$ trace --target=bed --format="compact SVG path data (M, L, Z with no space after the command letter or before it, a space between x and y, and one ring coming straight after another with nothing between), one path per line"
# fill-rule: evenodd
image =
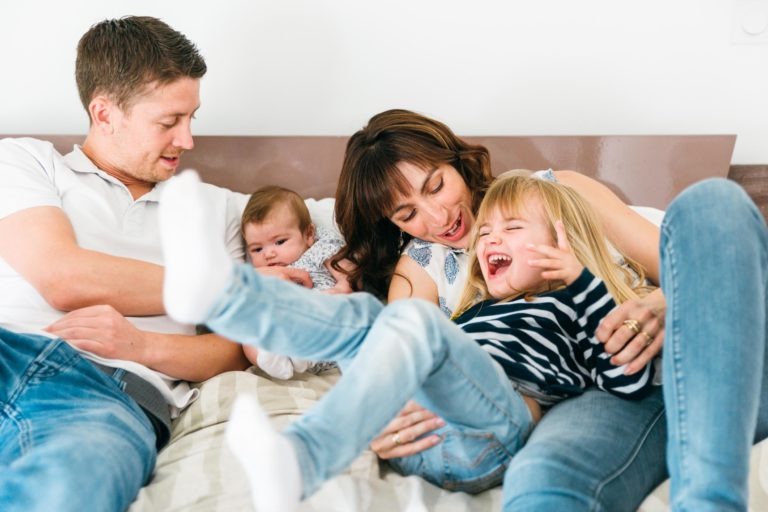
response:
M129 512L206 511L250 511L249 491L233 456L223 445L223 434L233 400L240 393L253 394L268 411L279 429L311 407L340 378L336 370L317 375L300 375L288 381L273 381L254 368L244 372L228 372L197 385L201 396L176 419L170 444L159 455L156 471L150 484L143 488ZM630 204L664 209L677 193L691 183L710 176L728 176L735 135L666 135L662 136L609 136L467 137L472 141L484 144L491 150L493 167L496 173L512 168L571 168L600 179ZM198 169L205 181L246 193L263 184L278 184L293 188L307 198L316 199L314 206L331 211L333 195L346 141L346 137L230 137L197 136L195 151L184 156L182 166ZM447 512L500 510L501 489L494 489L475 496L441 490L416 477L402 477L392 472L369 451L362 454L344 474L326 483L318 493L302 504L301 511L432 511ZM768 444L755 446L751 462L750 508L768 511ZM653 492L640 507L641 512L668 511L666 482ZM52 141L63 153L82 140L81 136L37 136Z

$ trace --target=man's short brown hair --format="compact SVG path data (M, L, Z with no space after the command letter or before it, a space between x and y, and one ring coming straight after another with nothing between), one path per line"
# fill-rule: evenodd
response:
M105 20L94 25L81 37L77 47L76 80L81 101L87 112L94 95L105 94L123 110L128 110L136 98L143 93L148 85L155 82L164 85L184 77L199 79L206 73L207 67L196 46L182 34L157 18L141 16L131 16L118 19Z

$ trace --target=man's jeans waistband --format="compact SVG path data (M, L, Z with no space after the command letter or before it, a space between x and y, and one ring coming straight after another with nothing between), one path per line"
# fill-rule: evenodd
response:
M124 370L107 366L91 361L100 370L111 377L119 371L124 372L120 379L124 391L135 400L150 420L156 433L156 444L159 452L170 440L171 430L171 421L169 407L159 390L141 378L134 374Z

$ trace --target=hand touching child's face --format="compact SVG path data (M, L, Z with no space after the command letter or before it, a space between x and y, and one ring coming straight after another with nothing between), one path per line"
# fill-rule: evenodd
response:
M251 222L245 225L244 236L248 257L254 267L279 266L286 266L295 262L314 242L314 231L311 225L305 234L299 229L298 220L291 210L287 206L279 205L260 223Z
M537 196L531 195L527 201L526 207L520 209L519 213L512 217L508 216L498 207L491 210L485 222L479 226L476 247L477 258L490 295L494 298L501 299L527 291L539 289L546 280L541 277L542 269L533 266L528 262L542 257L540 253L530 246L548 245L555 246L548 224L544 217L541 201Z

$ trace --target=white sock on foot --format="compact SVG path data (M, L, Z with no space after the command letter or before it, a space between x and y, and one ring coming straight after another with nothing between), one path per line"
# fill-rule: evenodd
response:
M200 323L205 320L215 302L226 289L231 279L233 263L222 238L222 234L211 222L219 216L208 213L211 206L205 202L197 172L187 170L170 179L163 189L159 204L159 219L165 268L164 281L164 305L169 316L182 323Z
M261 408L255 398L247 395L241 395L236 398L226 431L226 442L242 466L248 479L255 509L260 512L292 512L298 507L301 497L301 473L295 451L289 439L274 430L266 414Z

